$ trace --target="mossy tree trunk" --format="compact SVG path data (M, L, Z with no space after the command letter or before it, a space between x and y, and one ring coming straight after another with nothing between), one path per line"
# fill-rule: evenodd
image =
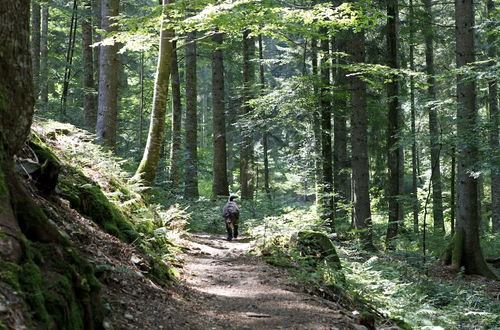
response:
M102 308L99 297L99 284L93 274L93 268L78 256L69 243L49 221L43 210L35 202L32 194L22 183L14 169L13 155L22 148L28 136L33 114L34 94L31 70L31 62L29 41L30 1L22 0L5 0L0 2L0 11L2 15L0 22L0 34L2 38L0 45L1 58L0 63L0 133L0 268L10 273L10 283L1 282L3 291L11 289L17 291L25 304L15 307L22 309L25 315L32 319L33 328L58 329L66 327L74 329L93 329L102 325Z
M143 156L138 168L135 173L134 180L138 180L148 187L153 186L158 166L160 155L164 140L166 109L169 79L171 71L173 47L171 41L173 37L173 31L165 26L165 22L162 22L160 37L160 43L154 87L153 102L150 124L147 141ZM163 6L168 5L168 0L163 0Z
M483 275L489 277L496 277L487 265L482 254L479 237L478 192L478 178L470 173L479 173L475 168L479 159L478 154L477 118L476 97L476 84L474 80L459 73L457 80L457 101L458 105L457 112L457 157L458 173L457 177L458 209L456 228L451 249L451 257L444 257L445 261L451 261L452 266L457 269L463 266L466 273ZM455 2L456 36L456 63L458 69L475 62L474 35L474 9L472 0L465 0Z

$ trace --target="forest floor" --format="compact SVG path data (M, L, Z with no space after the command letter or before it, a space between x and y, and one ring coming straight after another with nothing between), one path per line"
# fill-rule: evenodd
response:
M105 323L106 329L360 329L368 329L361 325L351 311L347 310L333 302L308 294L297 284L292 284L289 280L289 276L284 270L268 265L257 257L249 255L252 242L247 238L239 238L230 242L226 241L223 236L199 233L192 235L184 241L186 254L182 255L183 266L180 270L180 282L170 287L163 288L131 271L113 271L99 277L104 284L103 293L107 301L110 312ZM126 269L118 266L120 261L130 265L130 260L140 258L133 249L117 240L108 241L106 250L99 252L91 242L86 242L85 251L95 256L91 259L102 258L106 254L109 263L113 257L115 269ZM104 261L93 260L99 264Z

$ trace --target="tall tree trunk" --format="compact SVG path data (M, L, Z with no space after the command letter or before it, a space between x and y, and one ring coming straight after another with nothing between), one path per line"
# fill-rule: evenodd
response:
M334 126L333 130L334 134L333 159L333 177L335 197L335 217L336 221L347 222L349 214L347 206L351 199L350 194L351 189L349 172L350 164L347 148L348 133L347 132L347 124L348 108L345 95L342 91L347 88L346 74L345 69L337 68L334 74L336 87L336 95L334 97ZM342 34L335 40L338 47L338 52L345 52L348 50L345 36ZM361 63L365 60L361 58ZM344 64L339 60L339 64Z
M415 85L415 80L413 76L410 76L410 101L411 123L412 153L412 195L413 227L414 234L419 232L419 211L418 188L417 178L418 162L416 132ZM410 0L409 16L410 30L410 68L412 72L415 71L415 64L414 51L415 47L414 28L414 7L413 0Z
M439 127L437 110L435 104L436 97L434 59L434 49L433 12L431 0L424 0L426 15L426 21L425 26L427 27L424 33L426 49L425 49L427 81L428 87L428 100L429 104L427 108L429 115L430 147L431 153L431 174L433 197L433 211L434 231L444 233L444 226L442 196L441 171L440 166L440 151L441 147Z
M313 110L312 116L312 120L314 139L314 155L315 177L315 191L316 197L315 197L317 206L320 206L321 197L322 189L322 172L321 149L321 124L319 108L319 101L317 105ZM319 92L317 80L319 80L318 71L318 56L317 39L312 37L311 45L311 57L312 73L314 81L314 94L315 98L319 100Z
M213 50L212 57L212 82L213 136L213 148L214 152L213 165L213 177L212 196L229 196L229 192L227 176L226 131L225 109L224 94L224 76L223 53L221 48L223 43L223 34L215 34L212 38L215 44L216 49Z
M197 140L198 121L197 114L197 91L196 50L196 42L192 42L196 37L196 32L189 32L187 42L189 43L185 49L186 104L186 116L185 131L186 137L185 141L186 151L185 179L184 196L187 198L198 198L199 194L198 189L198 168L197 149L198 145Z
M388 157L389 179L388 184L389 216L386 240L386 245L392 248L392 241L398 232L398 222L400 218L400 204L398 200L400 193L400 150L398 134L399 134L400 128L399 90L399 84L397 75L393 75L392 80L387 86L388 108ZM398 0L387 0L387 37L388 59L388 66L394 69L399 69L397 37L398 5Z
M491 178L492 218L492 228L493 232L500 232L500 156L499 135L500 115L498 101L498 79L493 79L488 84L489 101L490 123L491 127L490 132L490 145L493 157L492 158L493 162ZM490 45L488 53L489 56L492 61L492 67L494 64L494 60L497 59L497 51L495 43L497 41L495 35L492 34L488 40ZM495 4L493 0L488 0L487 5L489 18L492 22L494 20L493 13L495 9Z
M48 32L49 10L49 6L47 2L42 5L41 27L40 50L40 98L43 104L48 104Z
M457 136L458 142L457 146L458 184L458 209L456 229L453 239L451 252L451 259L445 258L451 262L453 268L458 269L463 266L467 274L478 274L494 278L495 276L488 267L483 257L479 237L478 201L477 197L478 191L478 178L470 173L477 173L478 149L476 95L476 85L474 79L467 78L460 73L457 77ZM475 61L474 36L474 9L472 0L456 0L455 5L456 35L456 63L458 69L471 64Z
M118 77L119 73L118 44L114 43L113 45L100 45L99 74L98 104L96 131L97 136L100 143L109 147L113 150L116 148L117 112ZM101 0L101 27L107 34L116 31L116 27L112 25L113 22L111 18L119 15L119 0Z
M253 199L254 189L254 159L253 138L252 131L246 128L242 133L242 139L240 153L240 174L241 198L249 200ZM245 30L243 33L243 45L242 49L243 57L243 80L242 111L242 115L246 115L251 111L251 107L248 105L248 101L252 98L251 86L254 74L254 69L252 63L249 61L253 58L255 49L254 39L249 37L250 30Z
M95 129L97 118L97 110L95 102L95 96L96 92L95 90L94 73L93 50L91 46L93 44L92 39L92 22L91 1L87 1L84 8L82 20L82 50L83 72L83 86L84 90L83 101L84 115L86 124L90 129Z
M455 233L456 208L456 156L455 147L452 147L451 154L451 164L450 187L451 185L450 194L450 216L451 234Z
M35 88L34 91L35 98L37 97L39 86L40 60L40 54L41 22L41 9L40 5L38 1L33 1L31 7L31 50L32 58L33 80Z
M0 84L1 101L0 106L0 175L2 179L0 189L0 206L2 210L0 217L0 259L10 262L19 262L23 254L22 233L13 211L9 189L5 181L13 174L13 155L22 148L28 136L32 119L34 102L33 93L32 66L30 50L30 1L9 0L4 0L0 2L0 34L2 38L0 44L0 71L1 75Z
M65 117L67 112L67 98L69 91L69 87L71 76L73 57L75 45L77 18L78 20L78 1L74 0L73 4L70 28L68 39L68 44L66 54L66 59L64 76L63 83L63 89L61 99L61 106L60 113L61 117Z
M134 180L140 180L146 187L152 187L155 179L162 147L164 142L166 109L169 79L171 71L173 46L172 45L173 31L165 25L165 21L162 21L160 36L160 42L156 72L155 78L150 125L146 145L142 159L134 176ZM165 6L170 2L167 0L163 0L164 11L166 11ZM100 62L102 67L104 60L103 55ZM105 48L101 53L105 53ZM103 74L101 70L101 79ZM103 17L105 17L103 9ZM103 8L105 7L103 2Z
M98 34L98 30L101 29L101 23L102 19L101 18L102 0L92 0L93 2L94 14L95 24L93 28L94 38L92 39L96 40L101 41L102 37ZM98 90L99 78L99 73L100 63L99 65L100 57L100 51L101 47L94 47L94 63L95 77L96 87ZM96 95L96 105L98 98Z
M331 117L332 107L330 88L330 75L329 48L329 42L326 29L322 28L320 31L324 38L320 43L320 47L322 54L320 62L321 84L320 96L321 114L321 148L322 170L322 180L321 209L321 217L333 230L334 226L333 211L334 213L333 192L332 143L332 126Z
M180 164L182 157L181 147L182 139L181 133L182 121L182 111L181 100L180 79L177 54L175 49L172 54L172 70L171 74L172 96L172 136L170 152L170 156L169 179L173 189L177 189L181 182L181 172ZM174 50L176 46L176 43L174 40L173 44Z
M370 249L374 249L372 241L372 226L369 191L370 184L369 179L368 138L368 118L366 100L366 83L358 76L351 77L351 88L352 92L351 103L352 108L351 121L352 168L353 211L353 223L354 227L358 232L365 248ZM355 64L365 62L365 39L364 32L358 32L353 35L350 45L352 60Z
M265 125L262 138L263 151L264 171L264 188L267 194L270 194L270 188L269 169L268 146L268 139L267 124L263 124ZM263 44L262 35L260 35L258 40L259 44L259 61L260 59L259 72L261 95L264 95L265 87L265 73L263 59L264 61L263 50ZM264 120L267 121L267 118Z

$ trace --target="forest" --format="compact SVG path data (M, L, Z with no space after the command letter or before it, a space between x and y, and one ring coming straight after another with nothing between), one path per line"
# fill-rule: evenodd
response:
M0 17L0 329L462 329L500 328L500 116L498 99L500 20L500 0L345 0L1 0ZM228 197L233 196L239 222L225 223Z

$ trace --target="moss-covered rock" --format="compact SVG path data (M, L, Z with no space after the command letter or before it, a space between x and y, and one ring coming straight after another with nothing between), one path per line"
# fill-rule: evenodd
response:
M34 243L25 240L25 254L23 262L19 265L0 261L0 281L20 293L24 301L26 310L30 311L32 321L39 329L92 329L101 328L103 315L99 292L101 285L95 277L93 267L85 261L70 247L65 248L58 245L42 243Z
M332 264L336 269L341 270L341 264L335 248L332 242L324 233L313 231L308 231L304 230L298 232L292 236L290 245L302 255L311 257L312 261L321 260L326 260Z

